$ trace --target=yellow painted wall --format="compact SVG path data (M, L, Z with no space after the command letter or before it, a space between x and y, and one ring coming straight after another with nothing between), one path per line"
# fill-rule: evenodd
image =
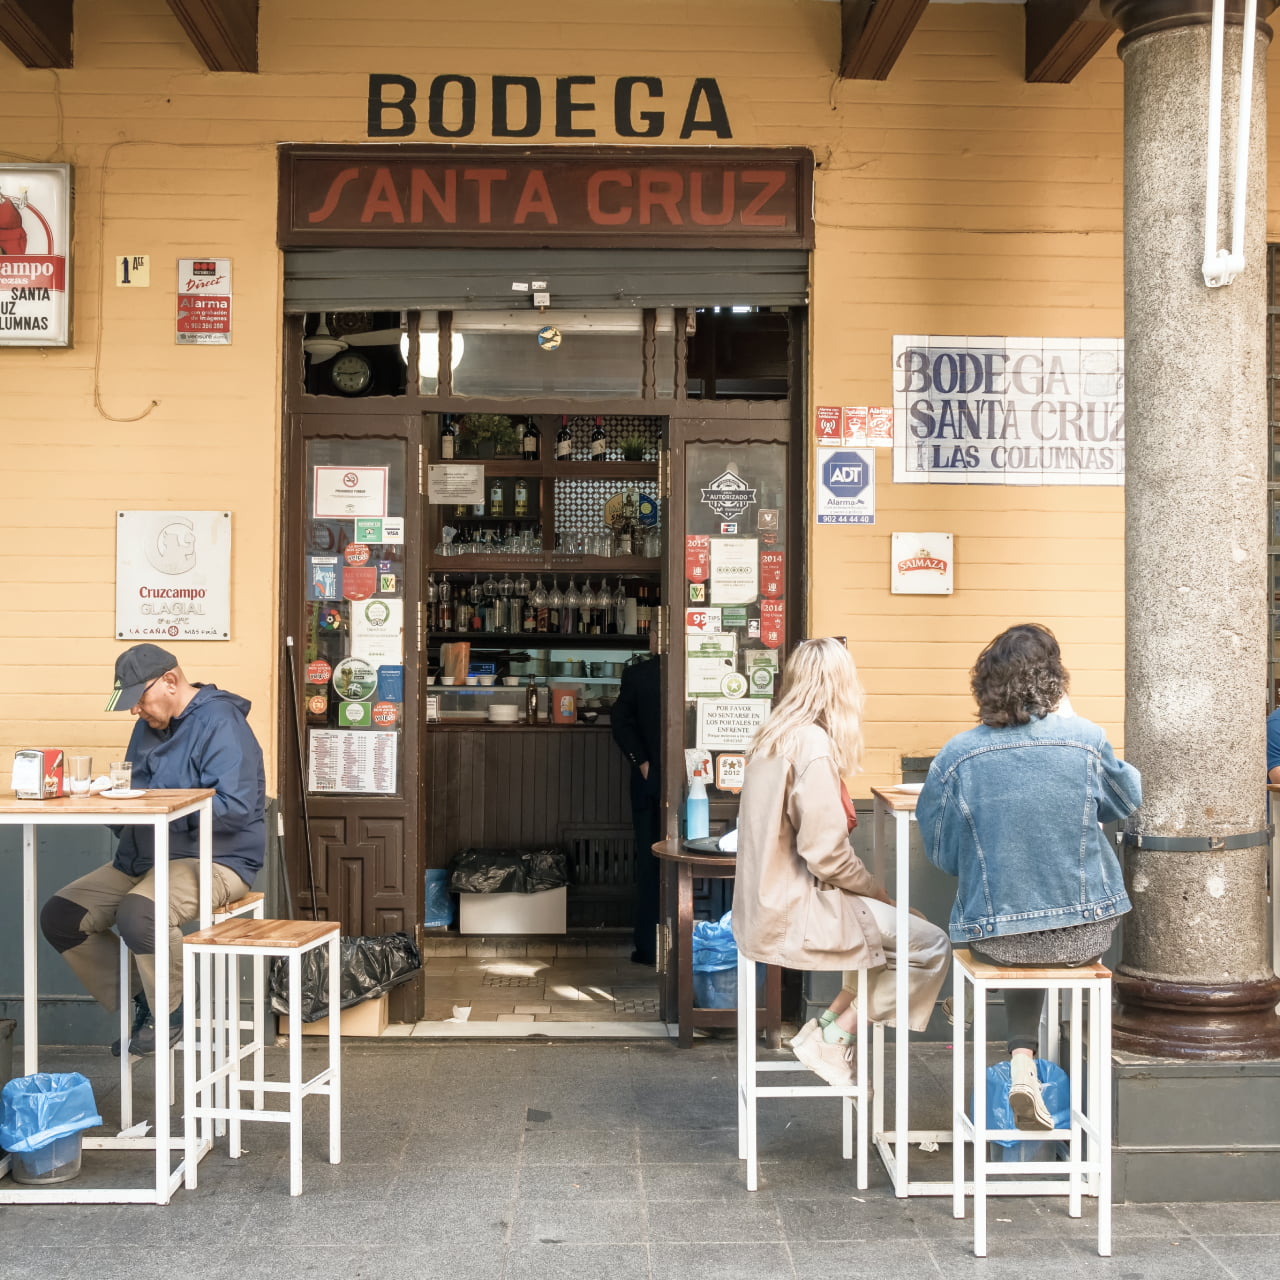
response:
M1069 87L1023 84L1022 9L1011 5L931 5L888 83L837 80L839 6L826 0L699 0L699 4L568 0L549 11L508 0L475 0L461 11L416 0L389 0L354 8L341 0L272 0L261 8L261 75L208 73L162 0L98 0L77 5L75 70L31 71L0 49L0 151L5 159L71 161L76 173L74 348L63 351L0 350L0 430L6 485L0 512L0 643L5 684L0 762L18 745L55 744L105 757L126 740L125 717L102 714L114 654L114 512L119 508L231 508L235 515L233 641L182 645L187 670L252 698L255 728L274 759L280 400L280 260L274 246L276 142L365 140L366 74L397 71L425 83L437 73L540 75L587 74L602 77L597 141L615 142L605 76L662 74L677 115L694 75L718 78L738 145L810 145L818 158L811 401L826 404L888 403L893 334L940 333L1113 336L1121 333L1121 67L1109 45ZM1113 489L893 486L888 451L881 456L876 526L812 531L811 633L847 632L870 692L866 783L895 777L898 755L932 750L971 721L965 674L980 645L1003 625L1030 617L1050 623L1063 639L1078 708L1119 736L1122 716L1122 493ZM224 349L173 345L174 262L180 255L228 255L235 265L234 344ZM953 530L958 564L954 598L889 596L887 547L892 529ZM153 287L132 293L110 285L103 254L150 253ZM489 141L486 111L471 143Z

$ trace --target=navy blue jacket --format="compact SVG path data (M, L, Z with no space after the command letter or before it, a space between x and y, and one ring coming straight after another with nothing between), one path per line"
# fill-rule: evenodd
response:
M152 729L141 717L136 721L125 757L133 764L132 780L134 787L150 789L214 788L216 792L213 802L213 860L228 867L250 887L263 864L265 844L265 778L262 752L246 719L251 703L214 685L199 685L190 703L163 731ZM150 827L123 827L113 864L124 873L137 876L148 872L154 863L153 832ZM191 815L170 824L170 858L198 857L198 816Z

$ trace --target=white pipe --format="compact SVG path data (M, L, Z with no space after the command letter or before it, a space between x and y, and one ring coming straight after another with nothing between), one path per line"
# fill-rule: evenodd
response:
M1248 159L1256 17L1256 0L1246 0L1243 19L1232 219L1232 242L1230 251L1217 248L1219 201L1221 137L1221 108L1223 89L1223 51L1225 20L1225 0L1215 0L1212 19L1205 205L1205 245L1202 272L1207 287L1223 287L1245 269L1244 242L1247 202Z

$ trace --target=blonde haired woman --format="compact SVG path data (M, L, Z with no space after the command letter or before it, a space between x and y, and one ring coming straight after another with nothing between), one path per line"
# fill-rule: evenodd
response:
M910 1027L919 1032L925 1028L949 966L950 948L945 932L913 913L905 945L898 937L893 903L855 853L849 839L855 812L843 779L858 772L862 750L861 719L863 695L854 661L840 639L828 638L803 641L791 652L778 705L752 741L741 800L733 916L737 946L752 960L802 970L844 971L843 989L820 1020L810 1020L791 1042L795 1057L833 1086L853 1083L856 973L866 968L868 975L868 1018L892 1026L895 1014L895 970L901 962L909 967Z

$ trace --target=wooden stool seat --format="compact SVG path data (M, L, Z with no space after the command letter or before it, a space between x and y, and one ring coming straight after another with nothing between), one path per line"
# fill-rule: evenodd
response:
M1111 971L1099 962L1067 967L1055 967L1035 968L1023 966L1003 966L992 964L976 957L968 949L956 949L953 954L954 963L963 965L972 976L986 982L1006 982L1011 984L1021 980L1031 984L1043 984L1050 981L1055 985L1077 981L1094 981L1111 978Z
M339 932L338 922L235 918L192 933L183 938L183 945L255 947L290 949L313 946Z
M264 893L255 891L247 894L242 897L219 908L216 913L220 915L233 915L245 912L264 900Z

